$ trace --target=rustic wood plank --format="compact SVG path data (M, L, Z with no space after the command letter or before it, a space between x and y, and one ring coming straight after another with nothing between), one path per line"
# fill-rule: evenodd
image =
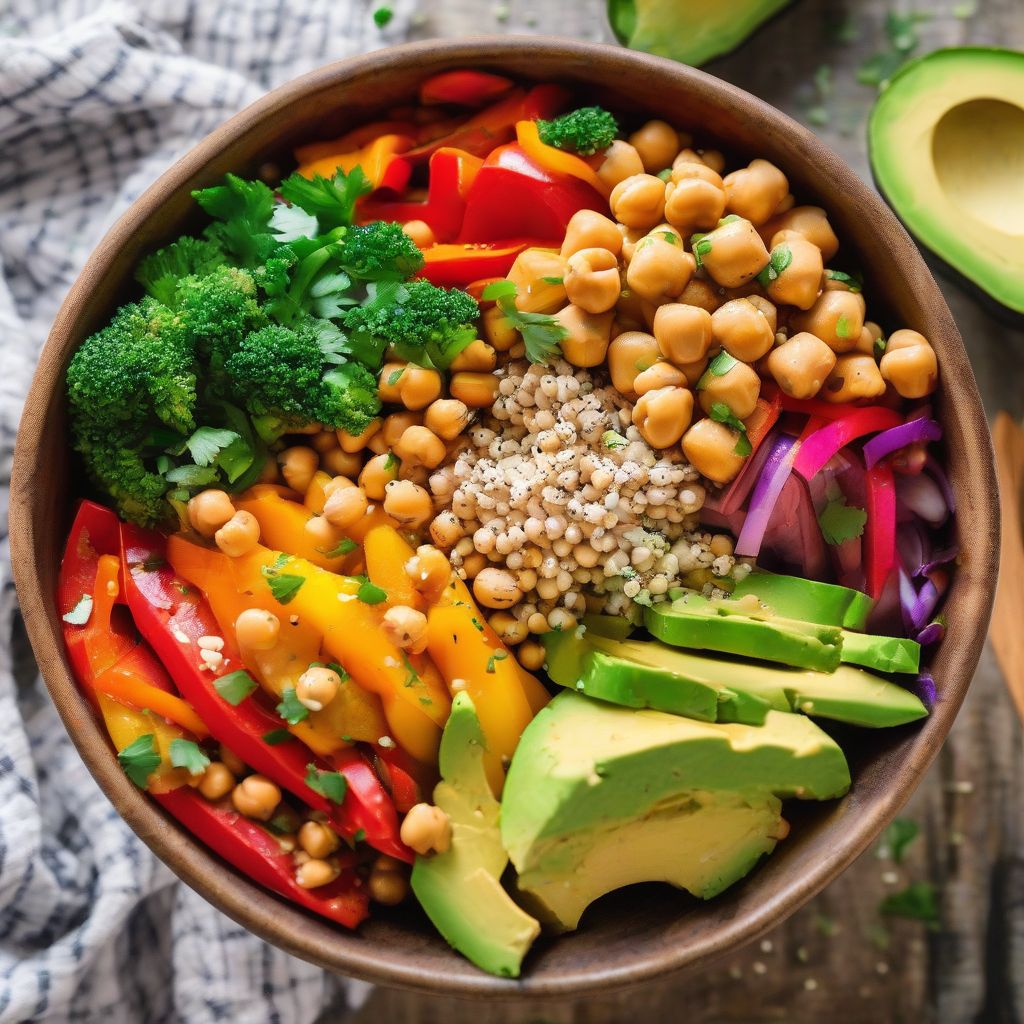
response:
M920 823L923 831L901 866L868 853L815 900L760 943L703 972L644 986L641 990L589 1000L481 1005L379 990L356 1019L361 1024L385 1020L391 1024L525 1024L614 1024L629 1019L686 1020L692 1024L716 1022L863 1022L1015 1022L1024 1019L1024 747L1017 717L991 651L987 649L957 724L926 781L912 797L904 813ZM885 44L883 21L890 8L906 13L915 7L904 0L801 0L767 25L744 49L711 65L708 70L766 99L806 124L811 107L825 105L830 117L814 129L864 176L868 176L864 129L874 92L854 81L857 67ZM430 0L416 34L426 36L533 31L608 41L603 0L545 4L537 0ZM1004 326L959 285L943 281L944 290L963 333L988 410L1024 416L1024 330ZM930 0L931 19L920 27L921 51L966 43L1024 47L1024 21L1020 0L980 0L972 18L956 18L957 0ZM876 910L881 899L914 880L931 880L939 892L943 927L934 933L915 921L882 922ZM824 97L814 85L814 72L823 65L831 68L831 87ZM857 38L836 31L849 19Z

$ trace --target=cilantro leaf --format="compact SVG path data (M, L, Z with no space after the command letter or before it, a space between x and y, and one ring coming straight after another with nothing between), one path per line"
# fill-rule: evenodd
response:
M203 486L211 483L217 478L217 469L213 466L200 467L194 464L187 464L171 469L163 475L169 483L180 484L186 487Z
M85 625L88 621L92 613L94 601L90 594L83 594L76 603L74 607L62 616L63 621L73 625Z
M280 717L291 725L296 725L305 720L309 714L309 709L299 701L294 687L288 687L283 690L281 702L277 705L276 709Z
M498 661L505 660L508 656L508 652L497 652L489 656L486 667L486 672L492 674L496 672L496 664Z
M709 414L710 418L735 430L739 435L733 453L742 457L748 457L752 452L752 446L747 435L746 427L742 420L735 416L727 404L723 402L714 402L711 407Z
M334 558L341 557L350 553L355 550L358 546L355 541L348 538L343 538L334 549L328 550L317 548L317 550L327 558Z
M280 573L280 570L290 557L282 554L270 567L265 566L261 567L261 571L267 582L272 595L279 604L286 605L294 598L305 582L305 577L297 575Z
M240 669L215 679L214 685L219 695L230 704L237 706L256 689L257 683L245 669Z
M210 759L202 750L196 742L179 738L171 741L169 750L171 765L177 768L186 768L192 776L201 775L210 764Z
M340 805L344 800L348 787L347 779L339 772L324 771L318 770L314 764L310 763L307 767L305 782L313 791L323 796L332 802Z
M907 850L920 833L919 825L915 821L905 818L896 818L886 829L879 844L877 852L879 857L889 857L898 864L902 863Z
M228 172L224 184L193 191L192 196L204 210L219 222L208 228L206 234L236 256L246 265L254 265L270 254L278 240L269 230L274 207L274 193L264 182L257 180L246 180Z
M863 532L867 517L866 511L860 508L847 505L845 497L841 495L830 500L819 516L818 520L825 540L828 544L837 545L861 536Z
M843 271L828 269L825 272L826 278L846 285L851 292L857 293L862 291L862 281L859 275L854 275Z
M265 743L272 746L279 745L287 741L291 738L291 734L287 729L279 728L263 734L262 738Z
M129 779L137 786L144 789L149 776L161 764L161 757L156 748L154 735L150 733L140 737L117 754L117 758Z
M359 600L369 605L375 605L381 603L387 599L387 592L378 586L366 580L361 582L356 595Z
M836 337L844 339L850 337L850 327L848 317L844 314L837 319L835 329Z
M880 902L878 910L881 915L913 919L926 923L930 930L937 931L940 926L939 908L935 888L930 882L919 881L910 884L907 888L887 897Z
M739 362L727 352L723 350L712 360L698 381L697 390L703 390L708 386L711 377L720 377L725 375Z
M560 343L568 337L568 331L555 317L545 314L524 312L518 309L515 303L517 289L514 282L506 280L492 283L484 289L482 297L485 301L494 300L504 315L506 322L521 334L526 350L526 355L531 363L549 365L560 352Z
M352 224L356 201L373 189L360 166L356 166L348 175L339 169L330 180L318 174L309 180L296 172L281 182L278 191L284 200L317 218L321 232Z
M757 276L758 281L764 288L777 279L780 275L792 262L793 256L790 248L786 243L781 243L772 249L769 262Z
M195 430L185 443L196 465L200 467L206 467L211 465L221 451L234 442L241 439L239 434L231 430L204 426Z

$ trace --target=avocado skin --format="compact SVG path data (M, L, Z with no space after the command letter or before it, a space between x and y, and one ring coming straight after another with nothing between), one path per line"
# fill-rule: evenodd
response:
M518 978L523 958L541 929L538 921L519 908L499 882L508 862L498 827L500 806L490 790L484 766L485 740L472 702L467 693L457 694L440 743L440 768L442 780L434 790L434 802L448 814L453 829L449 851L415 859L410 886L426 913L448 943L483 970L502 976Z
M546 634L549 674L554 682L592 697L627 707L650 708L709 721L762 724L770 710L799 712L868 728L899 726L927 716L927 710L915 693L854 666L842 665L831 673L782 668L678 650L654 641L611 642L589 633L582 638L571 635Z
M830 799L844 794L851 784L848 766L839 745L805 716L769 711L763 726L705 723L656 711L624 709L567 690L556 696L526 729L510 767L503 796L501 819L502 840L519 875L519 887L547 909L545 915L563 928L574 928L586 906L604 892L639 881L666 881L708 899L743 876L786 830L781 818L781 798Z
M920 644L911 639L860 633L844 630L841 654L842 661L848 664L863 666L884 672L893 673L915 674L919 671L920 655Z
M736 584L731 596L738 599L751 593L778 615L794 619L853 630L864 630L874 602L869 596L853 589L787 575L755 571Z
M772 616L766 619L750 617L724 603L714 604L695 594L688 594L668 604L661 603L645 609L644 625L656 638L673 646L713 651L765 660L801 668L832 672L841 662L841 631L835 627Z

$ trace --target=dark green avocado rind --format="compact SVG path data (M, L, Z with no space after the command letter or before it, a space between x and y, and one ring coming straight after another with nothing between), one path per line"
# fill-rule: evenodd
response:
M736 599L753 594L777 615L793 619L863 631L875 602L867 595L849 588L781 574L755 571L736 583L731 596Z
M899 141L890 155L886 126L901 114L916 93L924 94L938 84L958 83L970 84L978 73L978 62L1012 62L1014 74L1019 70L1021 81L1019 91L1003 97L985 88L966 88L964 100L1005 98L1007 102L1019 105L1024 89L1024 53L1002 48L972 46L937 50L909 62L892 77L879 96L870 114L867 133L870 166L875 185L912 236L932 254L943 270L981 295L1007 320L1017 325L1024 321L1024 275L1012 268L1007 271L993 270L958 233L947 217L931 218L926 205L920 202L920 182L900 178L906 152L901 147L926 135L930 147L931 131L924 133L919 126L907 131L896 131L893 137ZM934 70L935 82L927 81Z

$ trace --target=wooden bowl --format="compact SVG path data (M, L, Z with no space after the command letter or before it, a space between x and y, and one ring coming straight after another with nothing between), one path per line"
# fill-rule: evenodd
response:
M998 538L996 491L989 434L970 365L948 308L911 239L879 197L811 133L754 97L689 67L625 49L534 37L436 41L399 47L321 68L271 93L226 123L176 164L137 200L104 238L68 295L41 356L18 437L11 497L11 540L18 594L36 656L67 729L100 786L136 832L184 881L237 921L270 942L323 967L378 982L455 995L508 997L520 994L559 996L621 986L710 960L758 937L810 899L870 845L916 787L950 729L980 655L993 596ZM66 432L63 374L73 349L133 293L132 270L140 256L201 223L189 191L218 182L226 172L252 173L268 159L286 165L292 145L332 136L393 104L411 99L420 80L431 73L464 66L482 67L527 79L556 80L580 87L583 98L661 117L742 158L766 157L784 168L799 199L826 207L848 254L858 252L874 319L919 330L933 342L943 370L936 411L943 423L964 555L947 600L948 633L932 664L940 701L924 724L900 729L852 731L844 737L855 781L846 798L818 806L791 804L792 834L749 878L705 905L661 885L610 895L591 910L578 933L538 943L519 982L489 977L449 950L417 908L380 914L354 934L329 925L262 890L224 865L135 788L122 772L68 669L54 597L56 576L74 491Z

